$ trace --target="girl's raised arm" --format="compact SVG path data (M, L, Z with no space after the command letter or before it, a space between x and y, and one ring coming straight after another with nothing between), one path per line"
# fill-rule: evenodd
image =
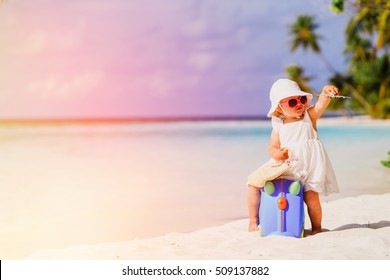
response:
M310 116L313 123L313 126L316 127L316 122L322 115L325 111L329 104L331 100L331 98L324 95L332 95L330 94L338 95L338 88L332 85L327 85L325 86L324 86L322 91L320 95L319 96L318 100L315 105L308 110L308 112Z

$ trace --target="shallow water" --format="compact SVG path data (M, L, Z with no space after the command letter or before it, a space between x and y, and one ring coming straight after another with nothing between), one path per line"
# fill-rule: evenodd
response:
M116 124L73 125L9 125L0 128L0 207L0 258L19 258L41 249L62 248L79 244L123 241L160 235L175 231L185 232L221 224L247 216L246 203L246 178L249 173L268 159L267 148L271 129L268 122L254 121L227 121L217 122L120 123ZM319 128L319 134L333 164L340 186L340 193L322 199L326 201L352 195L389 192L390 172L378 162L386 158L390 145L390 126L384 126L324 126Z

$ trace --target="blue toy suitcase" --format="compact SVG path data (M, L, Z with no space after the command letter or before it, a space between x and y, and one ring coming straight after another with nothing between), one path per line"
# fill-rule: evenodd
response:
M260 216L260 232L261 236L276 235L298 237L303 237L304 229L304 216L303 193L303 188L299 182L285 179L278 179L267 182L265 186L261 189Z

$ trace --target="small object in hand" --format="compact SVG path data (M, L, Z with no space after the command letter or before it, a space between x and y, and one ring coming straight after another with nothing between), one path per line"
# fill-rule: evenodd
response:
M332 93L328 94L318 94L318 96L325 96L331 98L337 98L346 99L350 99L352 98L348 96L336 95Z

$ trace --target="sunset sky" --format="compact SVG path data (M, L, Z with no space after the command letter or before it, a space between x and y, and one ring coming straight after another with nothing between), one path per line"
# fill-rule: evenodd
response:
M343 33L348 14L334 15L328 9L330 0L173 0L8 0L0 5L0 118L103 118L203 116L227 116L264 115L269 109L268 93L271 85L275 79L285 76L284 68L293 62L304 66L308 74L317 77L311 84L318 92L327 80L329 73L319 57L309 52L289 53L288 25L293 22L298 14L315 15L320 26L318 31L324 38L321 42L323 54L339 72L345 69L345 60L342 54L344 43Z

